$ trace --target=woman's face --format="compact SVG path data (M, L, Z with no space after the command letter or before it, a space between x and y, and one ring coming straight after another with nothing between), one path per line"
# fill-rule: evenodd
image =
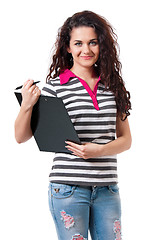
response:
M89 68L93 66L97 61L99 56L99 45L97 35L94 30L94 29L90 27L83 26L81 27L73 28L73 29L71 33L70 45L67 51L72 54L73 60L73 67L84 67Z

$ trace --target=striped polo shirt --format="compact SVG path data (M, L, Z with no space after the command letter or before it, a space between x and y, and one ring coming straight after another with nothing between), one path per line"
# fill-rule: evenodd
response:
M100 76L95 86L93 92L86 82L78 77L68 69L54 79L49 80L42 89L42 95L61 98L65 106L76 131L81 142L82 143L90 142L100 144L106 144L114 140L116 135L116 115L117 111L116 106L115 97L113 93L109 91L104 91L104 86L100 81ZM50 183L51 182L89 186L105 186L115 184L118 182L117 171L117 160L116 155L98 157L96 158L83 159L72 154L73 153L55 153L52 169L49 176Z

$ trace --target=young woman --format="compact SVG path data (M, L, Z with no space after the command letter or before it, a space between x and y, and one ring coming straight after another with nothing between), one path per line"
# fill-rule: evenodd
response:
M118 57L118 48L116 36L111 26L106 19L90 11L84 11L75 14L66 20L63 26L60 28L55 45L55 50L47 79L47 83L42 90L43 95L62 98L64 104L81 141L81 145L66 141L66 147L71 153L56 153L54 158L53 165L50 175L49 192L49 205L56 227L59 240L79 240L88 239L88 230L90 230L92 240L108 240L121 239L121 211L117 172L117 160L116 155L130 148L131 144L131 135L127 116L131 108L130 95L126 89L121 74L121 64ZM33 85L33 80L28 80L24 85L22 89L22 96L23 98L20 112L15 122L15 135L17 142L21 143L31 138L32 134L30 126L30 120L33 107L40 95L40 91L38 87Z

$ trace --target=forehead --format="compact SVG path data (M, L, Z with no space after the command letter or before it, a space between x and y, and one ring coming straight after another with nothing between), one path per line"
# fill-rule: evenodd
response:
M84 40L93 39L97 39L97 35L93 28L92 27L82 26L81 27L77 27L72 29L71 34L71 40Z

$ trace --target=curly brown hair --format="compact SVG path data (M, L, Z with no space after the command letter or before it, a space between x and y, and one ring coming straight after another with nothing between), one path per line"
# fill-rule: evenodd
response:
M55 44L55 49L52 57L52 61L51 65L49 69L49 73L47 76L46 81L53 78L53 79L66 69L71 69L73 65L73 60L71 54L66 51L69 46L71 34L72 29L83 26L92 27L96 33L98 38L99 47L100 51L98 60L95 65L95 69L98 75L100 75L101 81L105 86L105 90L109 90L113 92L115 96L116 100L118 116L120 116L122 120L125 120L130 113L129 110L131 109L130 94L125 88L125 84L122 78L121 71L122 66L119 60L119 46L117 42L117 36L115 33L113 28L107 20L103 17L93 12L89 11L84 11L76 13L71 17L70 17L64 22L63 26L59 29L57 37Z

